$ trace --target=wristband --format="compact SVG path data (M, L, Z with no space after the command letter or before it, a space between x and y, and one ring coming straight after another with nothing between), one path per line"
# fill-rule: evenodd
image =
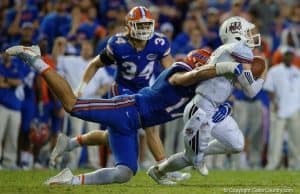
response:
M227 73L234 73L235 69L240 63L234 62L219 62L215 64L216 70L217 75L219 75Z

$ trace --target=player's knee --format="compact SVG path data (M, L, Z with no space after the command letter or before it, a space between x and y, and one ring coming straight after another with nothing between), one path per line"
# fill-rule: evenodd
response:
M117 167L116 165L117 172L115 177L115 181L118 183L125 183L129 181L133 175L133 171L129 168L126 166L122 165L118 165Z
M76 99L74 98L75 99L71 99L61 104L63 105L64 109L66 112L71 113L71 112L73 108L76 103Z
M239 139L238 137L237 140L233 142L232 143L232 153L237 153L242 152L244 148L244 143L245 145L244 141L244 137L242 135Z

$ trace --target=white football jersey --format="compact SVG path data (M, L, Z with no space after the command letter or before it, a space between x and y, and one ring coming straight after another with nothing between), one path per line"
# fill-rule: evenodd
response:
M215 107L225 102L231 94L233 89L233 80L224 76L219 76L199 83L196 89L196 94L200 95L212 103ZM226 44L221 46L213 52L208 62L210 64L214 64L218 62L224 62L228 61L232 62L251 63L253 60L253 54L251 49L242 43L232 43Z

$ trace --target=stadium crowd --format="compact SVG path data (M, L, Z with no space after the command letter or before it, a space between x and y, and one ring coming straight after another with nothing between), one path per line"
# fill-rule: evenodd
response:
M141 5L148 7L156 21L155 30L165 34L171 43L171 54L176 59L180 59L191 50L199 48L215 49L222 44L218 34L220 23L231 16L241 16L253 22L262 36L262 46L254 50L255 55L265 56L269 62L270 68L263 90L253 99L247 98L240 89L236 88L232 97L234 104L233 114L246 138L245 150L241 154L206 157L208 168L255 169L265 168L271 170L281 167L300 169L299 137L300 133L300 57L300 4L295 0L153 0L146 1L128 0L2 0L0 4L0 41L1 51L16 44L27 45L39 44L43 59L66 79L75 91L90 59L98 54L105 46L110 36L124 30L124 20L128 10L134 6ZM65 113L55 97L48 89L44 80L20 60L2 54L0 61L0 169L18 169L47 168L49 159L49 155L55 144L58 133L63 132L73 137L81 133L107 127L73 118ZM74 168L80 166L96 168L112 165L112 160L105 146L88 148L88 152L78 150L65 159L69 167ZM167 156L183 150L183 139L180 134L183 124L181 118L159 127ZM109 66L97 73L83 94L88 97L106 97L109 86L113 83L115 70L114 66ZM151 164L151 158L146 155L141 137L140 168L148 168ZM161 72L162 67L155 66L155 77Z

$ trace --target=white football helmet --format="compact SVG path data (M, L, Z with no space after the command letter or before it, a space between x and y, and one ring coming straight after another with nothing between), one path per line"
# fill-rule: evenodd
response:
M238 42L245 42L245 43L248 47L253 48L261 45L261 40L260 35L259 33L253 34L252 30L256 29L254 24L249 22L245 19L241 17L236 16L228 19L223 22L221 26L219 31L219 35L223 43L224 44Z

